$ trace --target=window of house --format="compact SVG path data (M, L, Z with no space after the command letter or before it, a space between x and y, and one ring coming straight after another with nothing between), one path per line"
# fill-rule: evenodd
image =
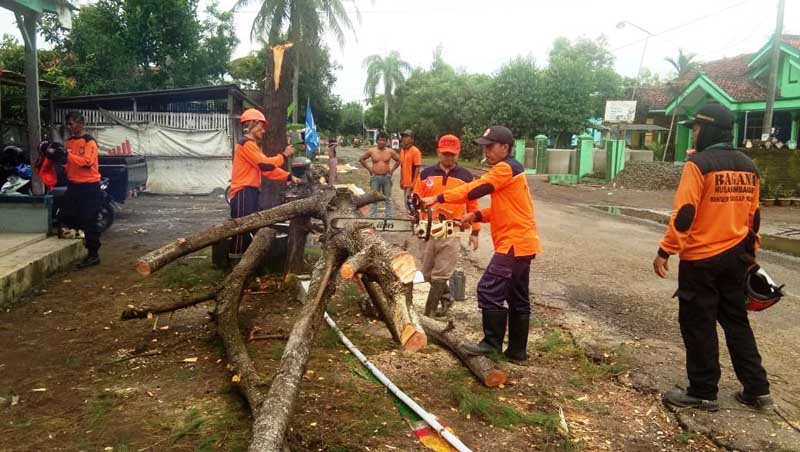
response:
M800 82L800 70L797 69L794 65L790 64L789 66L788 81L790 83L798 83L799 80Z

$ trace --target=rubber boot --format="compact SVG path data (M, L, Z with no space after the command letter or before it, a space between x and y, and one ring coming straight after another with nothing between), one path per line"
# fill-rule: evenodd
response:
M430 288L428 296L425 307L424 315L429 317L433 315L445 290L447 289L446 282L442 281L430 281Z
M528 359L527 346L529 332L530 314L518 314L510 313L508 319L509 345L504 353L507 358L512 361L525 361Z
M450 289L446 281L442 281L445 285L445 290L440 298L441 306L435 313L435 317L444 317L452 306L453 304L452 293L451 295Z
M507 310L490 310L484 309L482 312L482 321L484 333L484 337L482 341L476 345L465 345L463 348L466 353L472 355L488 355L494 353L501 353L503 340L505 335L508 312Z

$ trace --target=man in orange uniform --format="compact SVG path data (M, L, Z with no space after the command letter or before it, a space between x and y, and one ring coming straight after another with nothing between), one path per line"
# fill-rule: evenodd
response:
M401 133L401 144L402 148L400 152L401 178L401 188L404 193L404 201L409 198L415 187L415 183L418 178L422 163L420 150L414 144L414 132L408 129Z
M686 364L689 386L685 391L676 387L662 395L665 402L678 407L692 407L709 411L719 411L717 396L720 373L717 322L722 326L735 373L744 389L736 394L737 401L754 408L763 410L773 407L767 378L748 319L745 303L744 281L749 266L754 262L760 224L758 168L750 158L733 148L731 130L734 116L721 105L711 104L702 108L687 125L692 127L695 153L687 159L676 195L672 217L653 263L655 273L662 278L667 276L669 255L680 255L677 296L679 301L679 323L686 351Z
M460 247L460 238L456 236L440 239L432 238L425 243L422 260L422 274L431 285L424 312L427 317L434 314L438 317L445 315L452 304L447 283L455 267ZM469 171L457 165L456 159L461 149L460 139L453 135L444 135L439 139L437 148L439 164L425 168L415 182L414 191L421 198L436 196L449 189L459 187L472 181L473 177ZM430 221L461 219L465 213L478 211L477 200L469 200L465 203L448 203L436 204L431 213L433 217ZM474 222L469 240L473 250L477 249L480 224ZM441 310L434 311L441 300L442 305Z
M531 309L529 296L530 263L541 250L534 214L534 208L523 165L512 158L510 152L514 145L513 133L507 128L502 126L489 127L474 143L482 146L485 157L491 168L487 173L469 183L422 200L427 206L439 203L461 203L491 194L491 207L467 213L462 219L462 226L476 222L490 223L495 253L477 287L478 304L482 311L483 339L479 344L467 346L469 352L475 354L488 354L501 352L507 324L509 335L509 345L504 354L513 361L527 361L527 343Z
M85 122L84 118L80 113L71 112L66 115L65 123L71 137L66 141L66 159L65 170L67 181L67 190L64 196L63 205L60 214L61 222L74 229L84 230L84 244L89 254L78 264L78 268L84 268L100 264L100 260L98 252L101 245L100 240L101 231L97 223L98 214L102 204L102 193L100 187L100 179L98 151L98 147L94 138L84 132Z
M241 116L241 121L245 134L235 148L233 157L230 196L231 218L237 218L249 215L258 211L258 205L262 175L271 180L299 183L300 180L281 168L294 151L293 147L289 145L284 149L283 153L273 157L268 157L262 152L259 144L263 138L268 122L262 113L255 109L248 109ZM250 232L234 237L230 255L232 259L239 259L252 241Z

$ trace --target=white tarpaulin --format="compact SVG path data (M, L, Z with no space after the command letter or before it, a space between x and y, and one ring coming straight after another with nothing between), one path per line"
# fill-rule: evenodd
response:
M223 189L230 183L232 151L228 135L222 130L207 130L199 131L170 128L150 123L138 125L87 126L87 132L95 137L102 155L122 144L127 140L131 144L132 154L146 156L148 168L147 191L160 194L207 194L217 188Z

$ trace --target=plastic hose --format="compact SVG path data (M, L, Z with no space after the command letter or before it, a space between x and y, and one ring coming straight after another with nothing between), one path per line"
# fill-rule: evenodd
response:
M441 424L432 414L428 412L402 391L362 354L358 348L352 343L336 325L332 318L325 311L324 318L327 323L336 333L342 342L347 348L362 364L368 368L373 375L397 397L415 412L419 416L443 438L459 452L471 452L471 450Z

